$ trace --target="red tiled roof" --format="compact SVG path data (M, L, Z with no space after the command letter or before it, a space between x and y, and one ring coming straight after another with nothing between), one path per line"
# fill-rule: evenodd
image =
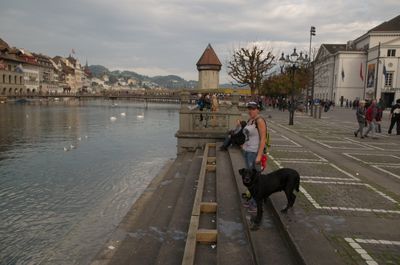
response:
M222 65L218 57L213 49L210 44L209 44L198 61L196 65L199 66L211 65L222 66Z
M0 38L0 50L8 49L9 47L9 46L4 40Z

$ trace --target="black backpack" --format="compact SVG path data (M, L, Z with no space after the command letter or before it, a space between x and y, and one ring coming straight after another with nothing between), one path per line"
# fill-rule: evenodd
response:
M243 131L244 128L241 128L241 129L238 133L231 136L233 138L231 139L233 144L240 146L244 144L245 143L246 137Z

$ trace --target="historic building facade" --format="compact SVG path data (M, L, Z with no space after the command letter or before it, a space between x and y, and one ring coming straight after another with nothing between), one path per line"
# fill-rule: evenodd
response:
M314 98L318 98L322 100L333 100L338 106L347 100L352 101L358 99L383 99L386 105L389 106L393 103L395 99L400 98L400 15L375 27L356 39L345 44L322 44L315 59L315 79Z
M9 50L10 48L7 43L0 39L0 95L6 96L7 95L20 94L25 93L24 78L23 73L19 67L24 61L13 54L9 54Z

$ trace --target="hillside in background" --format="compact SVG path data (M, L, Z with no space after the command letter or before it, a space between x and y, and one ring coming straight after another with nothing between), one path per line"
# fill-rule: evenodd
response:
M144 86L154 86L154 85L166 88L188 88L192 89L197 87L197 81L192 80L188 81L176 75L158 76L151 77L139 74L135 72L131 71L121 71L119 70L111 71L107 68L101 65L90 65L89 68L93 76L99 78L106 74L108 76L111 83L114 83L118 81L118 79L123 79L127 81L130 79L136 80L139 85Z

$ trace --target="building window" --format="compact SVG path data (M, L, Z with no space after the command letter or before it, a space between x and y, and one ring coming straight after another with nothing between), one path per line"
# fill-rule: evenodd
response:
M387 57L395 57L396 55L396 50L394 49L388 49L387 52Z
M387 72L385 78L385 87L392 87L393 81L393 72Z
M2 81L4 84L6 81L6 76L7 75L3 74Z
M23 82L22 80L23 80L21 75L20 77L20 84L24 83Z
M17 84L17 76L14 76L14 83Z
M9 75L9 82L7 83L11 84L11 75Z

